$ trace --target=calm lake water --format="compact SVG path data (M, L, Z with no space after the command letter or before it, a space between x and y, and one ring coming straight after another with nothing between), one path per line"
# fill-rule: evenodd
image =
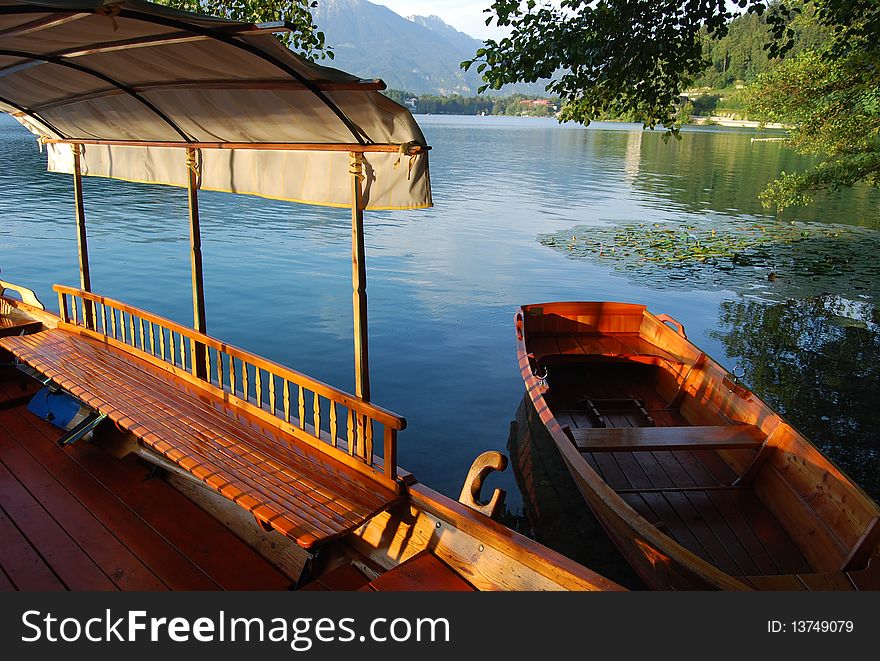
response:
M729 368L740 364L757 393L775 406L878 499L879 495L880 337L872 285L855 291L847 278L800 276L767 280L773 263L707 279L682 278L672 268L634 274L611 261L579 257L543 244L539 237L580 227L665 222L681 228L697 223L786 223L793 220L858 228L843 249L843 271L875 267L879 197L876 190L861 189L827 197L808 209L785 214L780 221L765 215L756 196L772 177L806 164L777 142L751 142L756 133L710 128L686 130L680 142L663 143L660 135L629 124L596 124L586 129L530 118L418 116L430 144L435 208L422 211L366 214L373 401L406 416L410 427L400 435L400 462L424 483L455 497L472 459L486 449L506 450L510 427L524 394L514 351L513 315L517 305L552 300L617 300L644 303L655 313L669 313L684 324L691 339ZM201 194L208 332L347 390L353 390L349 218L348 212L209 192ZM92 179L84 182L94 290L185 323L191 322L186 195L182 190ZM45 172L45 162L32 137L5 115L0 118L0 149L6 166L0 171L0 278L33 287L51 309L55 304L52 283L77 284L71 178ZM510 471L491 482L509 489L509 507L516 514L523 505ZM807 237L789 249L822 266L830 257L811 257L814 241Z

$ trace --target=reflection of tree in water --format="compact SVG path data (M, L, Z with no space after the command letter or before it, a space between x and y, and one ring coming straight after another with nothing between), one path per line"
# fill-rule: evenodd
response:
M728 356L737 359L745 371L745 380L754 390L833 460L875 499L880 498L880 308L827 295L771 305L746 299L722 302L719 315L720 330L709 333L724 343Z

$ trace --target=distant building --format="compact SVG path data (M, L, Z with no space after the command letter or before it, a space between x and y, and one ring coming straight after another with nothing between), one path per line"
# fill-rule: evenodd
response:
M410 107L414 109L417 108L418 103L418 99L416 97L412 97L405 100L405 104Z
M550 112L556 112L559 107L548 99L525 99L520 101L520 105L532 110L541 109L545 109Z

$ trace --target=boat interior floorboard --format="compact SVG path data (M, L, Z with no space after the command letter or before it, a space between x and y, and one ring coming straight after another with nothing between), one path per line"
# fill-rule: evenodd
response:
M17 380L0 382L0 540L0 590L148 590L289 589L291 581L216 520L133 457L120 460L85 440L63 448L56 444L63 431L28 411L25 404L1 406L22 394L22 384Z
M734 485L737 475L715 449L694 450L585 451L581 454L605 482L642 516L687 549L732 575L756 577L808 573L812 571L803 555L779 522L751 489ZM556 389L551 407L561 425L568 425L571 430L597 428L597 410L607 428L644 427L686 427L690 425L680 411L671 407L653 388L652 365L597 365L595 384L584 380L580 369L581 382ZM633 373L641 373L644 378L633 378ZM754 449L738 450L754 454Z

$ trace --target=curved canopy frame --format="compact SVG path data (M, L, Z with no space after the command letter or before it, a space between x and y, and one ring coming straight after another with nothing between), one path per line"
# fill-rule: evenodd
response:
M160 109L129 86L90 68L68 61L61 57L49 55L43 55L21 51L0 49L0 56L5 56L27 58L75 70L106 82L114 87L131 96L157 116L170 127L186 142L191 143L193 139L183 132L177 124Z
M194 326L204 333L205 321L197 190L218 190L351 209L356 393L369 400L363 210L368 209L411 209L432 206L426 141L410 112L381 94L384 82L364 79L308 61L282 46L272 33L291 29L284 23L253 25L179 11L138 0L0 0L0 110L10 113L36 135L47 148L49 170L73 174L82 290L90 290L81 176L97 176L186 187L189 200Z
M161 25L179 31L187 32L216 40L234 47L272 64L308 89L332 111L349 130L359 144L369 144L373 141L334 103L311 81L291 67L270 54L248 43L238 40L227 32L228 26L209 28L179 18L148 12L125 8L125 3L115 2L104 5L120 9L112 11L111 17L129 18L154 25ZM22 34L57 26L72 17L82 15L56 8L49 18L26 25ZM0 6L0 16L9 16L43 14L54 9L46 3L37 5L16 5ZM32 53L22 53L18 56L64 65L71 65L62 59L66 53L62 52L49 55L40 55ZM172 126L176 125L159 110L151 108ZM126 90L127 86L105 77L105 81L115 85ZM92 49L100 49L106 43L95 43L88 47ZM101 75L82 66L81 70L99 76ZM190 141L179 129L174 128L185 140ZM0 53L15 56L12 51L4 51ZM135 95L141 102L150 105L145 100ZM0 31L0 40L4 35Z

